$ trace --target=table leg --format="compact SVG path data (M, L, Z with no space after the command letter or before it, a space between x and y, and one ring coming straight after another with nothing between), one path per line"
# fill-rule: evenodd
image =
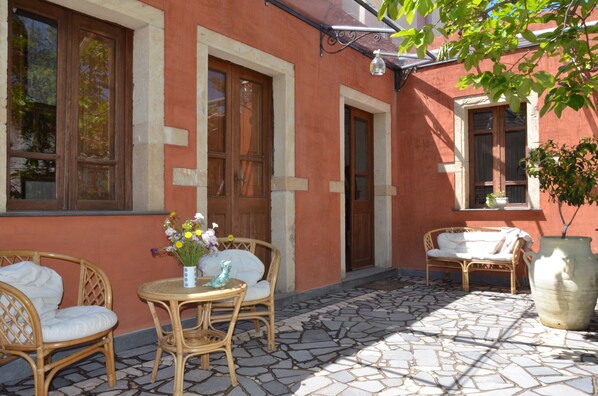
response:
M207 306L206 308L205 304L200 304L198 307L198 325L201 325L203 330L208 330L210 317L209 316L211 307ZM209 354L207 353L201 356L201 369L209 369Z
M170 300L170 313L172 322L172 329L175 345L175 357L174 361L175 367L174 388L173 393L174 396L182 396L183 381L184 373L184 361L183 357L185 352L183 345L183 330L180 315L180 307L178 302L174 300Z
M173 396L182 396L183 381L184 373L184 365L183 358L182 354L177 353L175 359L175 370L174 385Z

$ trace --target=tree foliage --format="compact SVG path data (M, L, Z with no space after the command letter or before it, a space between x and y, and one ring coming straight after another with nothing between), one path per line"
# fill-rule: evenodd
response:
M455 59L463 63L467 73L461 77L457 85L463 89L470 87L482 88L494 102L504 95L512 110L517 111L520 103L526 101L532 91L546 95L540 115L553 111L559 118L566 107L576 110L586 107L594 109L593 96L598 87L598 46L597 42L598 24L591 22L598 20L597 0L383 0L379 12L379 17L388 16L393 19L405 18L410 25L417 15L427 16L438 10L439 19L436 23L400 31L393 36L402 38L398 54L415 50L420 58L424 58L426 52L435 40L435 32L439 32L444 39L439 51L439 59ZM543 70L539 64L542 59L551 59L560 66L554 70ZM522 37L535 45L526 49L517 49L518 37ZM513 63L507 63L503 55L516 52ZM491 64L490 70L483 70L481 63L488 58Z
M591 137L581 138L579 144L569 147L565 145L559 147L554 141L550 140L536 148L530 150L529 155L525 160L526 171L530 177L538 177L540 190L547 193L550 201L557 203L563 225L562 238L566 236L567 229L574 219L580 207L585 204L598 204L598 139ZM577 208L568 223L564 218L562 209L563 204Z

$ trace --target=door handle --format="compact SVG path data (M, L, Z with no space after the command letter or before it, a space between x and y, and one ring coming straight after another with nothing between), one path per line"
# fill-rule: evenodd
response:
M242 187L244 184L244 179L243 177L238 175L239 174L235 174L234 180L240 184Z

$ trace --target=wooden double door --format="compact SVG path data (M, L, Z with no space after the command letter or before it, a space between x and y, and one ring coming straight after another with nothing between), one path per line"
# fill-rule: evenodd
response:
M272 172L272 83L271 78L240 66L214 58L209 58L208 95L208 221L218 223L217 235L222 236L232 234L238 237L246 237L270 241L271 219L270 181Z

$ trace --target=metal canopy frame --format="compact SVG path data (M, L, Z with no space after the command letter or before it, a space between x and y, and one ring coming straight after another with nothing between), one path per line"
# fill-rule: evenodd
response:
M377 20L378 10L371 4L371 0L347 0L339 6L339 1L323 0L317 0L317 4L320 8L328 6L325 16L334 23L328 23L315 15L318 11L312 11L308 6L309 0L265 0L266 5L270 4L274 5L320 31L320 55L338 53L349 47L370 58L374 58L374 50L379 50L388 68L394 72L395 82L395 90L399 91L411 74L418 66L435 62L438 57L428 50L425 59L419 59L416 54L404 54L398 55L398 45L390 39L391 35L404 29L399 23L385 16L382 20ZM348 7L357 6L359 13L363 15L367 14L369 19L375 19L379 26L369 26L343 10L343 4ZM342 24L346 19L357 24L353 25ZM331 17L328 13L329 9L335 11L336 15ZM314 8L314 3L310 6Z

